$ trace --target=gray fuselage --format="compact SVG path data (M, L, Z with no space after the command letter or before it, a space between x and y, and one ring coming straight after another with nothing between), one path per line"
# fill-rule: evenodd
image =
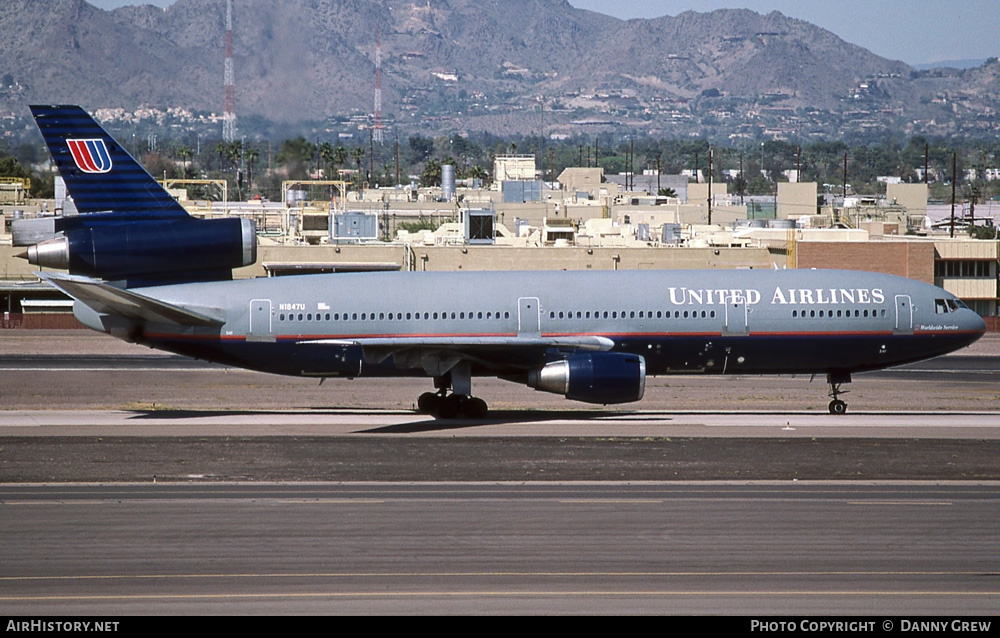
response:
M885 274L833 270L733 271L674 271L386 273L315 275L189 284L137 289L140 293L178 306L217 314L226 320L220 329L147 324L131 338L152 346L213 361L284 374L315 376L435 375L427 360L467 360L474 374L520 379L527 371L572 352L573 346L560 342L542 348L532 338L601 338L611 351L642 355L648 374L701 373L733 374L846 373L877 369L941 355L974 342L986 329L981 318L950 294L935 286ZM97 330L107 330L108 319L77 303L78 318Z

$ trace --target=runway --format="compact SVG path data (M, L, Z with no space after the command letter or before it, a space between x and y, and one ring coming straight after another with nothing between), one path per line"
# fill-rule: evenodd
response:
M825 382L806 378L674 377L651 379L643 402L626 407L583 406L499 380L476 380L476 390L493 408L487 420L438 421L413 412L412 403L428 382L419 379L316 382L223 368L139 349L89 333L30 335L0 344L0 535L6 556L0 568L0 605L12 615L244 614L687 614L969 615L994 613L1000 597L1000 463L1000 341L990 338L973 351L891 371L855 376L846 416L828 415Z
M9 486L0 489L3 536L18 542L5 548L0 604L11 615L121 616L135 614L726 614L861 615L867 617L925 615L993 615L1000 600L1000 560L997 552L1000 491L996 485L712 484L457 484Z

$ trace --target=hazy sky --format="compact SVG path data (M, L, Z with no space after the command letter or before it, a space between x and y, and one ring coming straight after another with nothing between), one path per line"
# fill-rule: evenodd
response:
M824 0L636 0L568 0L573 6L609 14L622 19L660 17L690 10L705 12L720 8L748 8L763 14L775 10L788 16L805 20L831 31L846 41L862 46L879 55L913 64L931 63L948 60L1000 57L1000 40L997 36L997 25L1000 20L1000 0L839 0L835 2ZM112 8L128 4L153 4L159 6L169 6L175 0L88 0L97 7Z

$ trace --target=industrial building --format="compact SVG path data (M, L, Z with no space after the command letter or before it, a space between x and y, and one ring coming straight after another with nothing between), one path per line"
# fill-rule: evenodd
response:
M444 167L442 188L420 188L414 185L356 191L339 181L286 182L282 202L228 202L224 182L219 184L222 201L190 200L182 182L166 184L194 216L246 216L257 221L260 255L256 264L236 272L237 277L278 276L291 273L361 270L658 269L721 268L837 268L891 273L935 284L955 294L986 318L998 315L1000 241L970 239L967 233L933 228L924 184L888 184L885 198L846 198L837 206L823 205L816 183L780 182L771 202L757 202L729 193L725 183L690 183L686 177L648 174L627 178L604 175L601 168L566 168L553 183L539 180L533 155L497 156L494 168L497 179L489 189L474 181L455 181L453 167ZM44 216L71 209L71 200L33 202L17 193L0 206L0 310L4 312L2 326L63 325L68 300L38 281L28 263L13 256L22 249L12 246L12 222L18 218ZM678 197L656 196L658 183L672 188Z

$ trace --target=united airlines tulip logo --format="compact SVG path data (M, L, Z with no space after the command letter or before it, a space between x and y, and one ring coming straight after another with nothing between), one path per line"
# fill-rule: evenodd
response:
M112 167L112 161L103 139L67 139L67 143L76 166L84 173L95 174L108 173Z

